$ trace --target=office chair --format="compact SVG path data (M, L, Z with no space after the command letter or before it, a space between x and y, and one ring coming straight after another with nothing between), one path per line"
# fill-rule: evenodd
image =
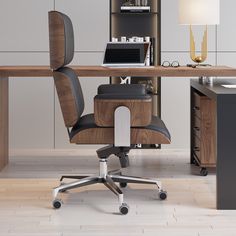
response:
M50 11L49 17L50 63L59 100L64 120L65 125L68 131L70 143L79 144L104 144L109 145L97 150L97 154L100 166L98 176L62 176L61 181L65 178L78 179L71 183L63 183L53 190L53 208L60 208L63 202L58 198L58 194L67 190L97 183L102 183L111 191L118 196L120 214L127 214L129 209L128 205L124 202L121 188L126 187L127 183L153 184L157 186L160 199L164 200L167 196L166 192L162 190L160 180L143 178L122 175L120 170L108 172L107 167L107 163L109 155L114 155L118 157L122 168L129 166L128 154L133 145L138 144L149 144L153 143L164 144L170 144L170 135L164 123L160 118L152 116L152 101L151 96L147 94L146 87L140 84L124 85L101 85L98 89L98 93L94 99L94 114L89 114L83 115L84 107L84 100L82 91L79 80L74 70L66 66L72 61L74 54L74 42L73 27L69 17L62 13L54 11ZM120 186L119 188L115 182L119 182Z

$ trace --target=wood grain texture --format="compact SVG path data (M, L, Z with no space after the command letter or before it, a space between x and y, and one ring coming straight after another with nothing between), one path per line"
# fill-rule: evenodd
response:
M178 150L178 154L172 150L134 150L130 152L130 167L122 171L123 174L161 179L163 188L168 192L168 201L159 201L156 186L141 184L129 184L128 188L124 189L124 199L130 205L130 210L127 216L117 215L118 205L115 196L102 184L98 184L80 188L72 192L60 194L64 204L58 212L51 208L52 197L51 190L58 185L58 178L64 174L70 175L97 174L98 170L98 159L96 155L96 147L89 146L83 148L64 150L59 149L53 150L18 150L11 158L12 164L1 173L0 184L0 217L1 221L0 236L108 236L203 236L234 236L236 231L235 221L236 217L236 211L220 211L216 209L216 186L214 173L203 178L189 173L195 173L196 168L188 163L189 153L185 150ZM109 157L109 171L119 168L119 162L117 157Z
M9 110L8 101L8 90L9 92L8 83L8 78L1 78L0 76L0 170L4 168L8 163L9 153L8 155L9 150L8 131L8 126L9 114L8 108Z
M63 116L66 127L71 127L75 125L78 120L78 114L76 106L76 102L74 97L72 93L72 90L70 82L67 77L63 74L55 71L56 72L53 72L54 77L54 81L56 88Z
M146 126L150 124L152 116L152 99L150 98L151 99L139 100L120 100L116 99L112 100L106 99L94 99L94 115L96 124L99 126L105 127L109 127L114 126L114 113L116 109L120 106L124 106L128 108L129 108L131 116L131 126Z
M81 131L77 134L71 139L71 143L82 144L114 144L114 129L112 128L92 128ZM162 144L169 144L170 140L163 135L162 133L155 131L143 128L131 128L131 144L151 144L155 143Z
M200 166L206 167L210 167L216 166L216 104L215 100L212 100L207 97L202 95L195 92L193 97L194 99L193 106L194 104L193 111L195 115L194 118L194 126L192 127L194 135L193 150L195 157L197 157Z
M216 104L215 100L212 100L206 97L203 97L205 98L201 100L201 127L200 125L201 133L201 140L200 138L201 144L201 160L200 158L201 163L206 164L211 164L216 165Z
M0 66L0 77L52 77L52 71L49 66Z
M65 35L64 22L62 17L60 13L58 12L52 11L48 13L49 19L49 31L50 59L50 63L51 69L55 70L59 68L64 64L65 52Z
M194 135L196 135L200 140L201 138L201 122L200 118L198 118L195 114L194 119L194 123L192 129L193 127L193 131Z
M200 120L201 118L201 113L200 109L201 103L201 95L199 95L199 94L195 92L193 95L194 102L193 111L196 117L197 116Z
M185 66L176 68L168 67L170 68L165 68L161 66L136 68L111 68L99 66L71 66L76 72L78 76L88 77L97 76L135 76L166 77L189 77L212 76L236 76L236 68L233 68L225 66L213 66L209 68L191 68Z
M191 68L187 67L171 68L165 68L158 66L147 68L111 68L99 66L71 66L75 71L78 76L89 77L126 76L135 76L166 77L187 77L212 76L222 76L231 77L236 76L236 68L233 68L225 66L213 66L209 68ZM0 77L40 77L46 76L44 77L52 76L52 72L49 66L0 66Z

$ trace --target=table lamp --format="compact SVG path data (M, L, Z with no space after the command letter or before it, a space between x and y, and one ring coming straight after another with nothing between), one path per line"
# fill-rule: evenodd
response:
M179 0L179 23L183 25L190 25L190 55L192 60L196 63L201 63L205 61L207 57L207 36L208 32L207 29L207 25L215 25L219 24L219 10L220 0ZM192 27L192 25L205 25L205 29L202 43L201 44L201 55L196 55L196 49L194 37Z

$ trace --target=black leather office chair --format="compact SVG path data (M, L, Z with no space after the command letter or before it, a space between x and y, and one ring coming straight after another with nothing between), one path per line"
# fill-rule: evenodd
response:
M79 80L74 70L66 66L72 61L74 54L74 40L72 23L67 16L59 12L51 11L49 15L50 55L50 63L53 70L53 76L65 124L68 130L70 143L81 144L107 144L109 145L97 150L97 154L100 164L99 175L90 177L86 176L62 176L61 181L65 178L69 178L80 179L70 183L61 185L53 190L54 199L53 204L54 208L60 208L62 203L57 195L67 190L76 188L87 185L98 183L102 183L109 189L118 196L120 207L120 211L123 215L128 213L128 205L124 203L122 191L114 182L120 182L120 187L124 187L129 183L155 184L158 188L160 199L166 199L167 193L161 189L160 182L154 179L149 179L122 175L120 171L112 172L107 172L107 160L110 155L115 155L120 158L121 167L127 167L129 164L128 153L134 144L149 144L153 143L164 144L170 143L170 135L166 127L160 118L152 116L152 100L150 95L147 95L146 89L144 85L102 85L98 87L98 94L94 99L94 114L83 115L84 107L84 100L82 91Z

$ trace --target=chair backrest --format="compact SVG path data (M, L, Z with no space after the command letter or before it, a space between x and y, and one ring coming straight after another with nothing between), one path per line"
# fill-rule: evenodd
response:
M54 11L50 11L48 15L49 17L49 35L50 57L50 63L51 69L56 70L69 64L72 60L74 56L74 39L73 26L71 21L69 17L64 14L60 12Z
M62 13L55 11L49 11L49 34L50 56L50 65L53 70L53 74L54 80L63 116L66 127L73 127L79 120L84 110L84 100L82 91L80 83L78 78L75 72L70 68L64 67L72 61L74 54L74 41L73 26L71 21L69 17Z
M67 67L64 67L57 70L58 71L53 71L54 82L56 87L57 92L61 108L64 120L65 126L69 128L69 127L73 127L79 120L84 110L84 100L82 91L79 80L78 79L76 74L72 69Z

